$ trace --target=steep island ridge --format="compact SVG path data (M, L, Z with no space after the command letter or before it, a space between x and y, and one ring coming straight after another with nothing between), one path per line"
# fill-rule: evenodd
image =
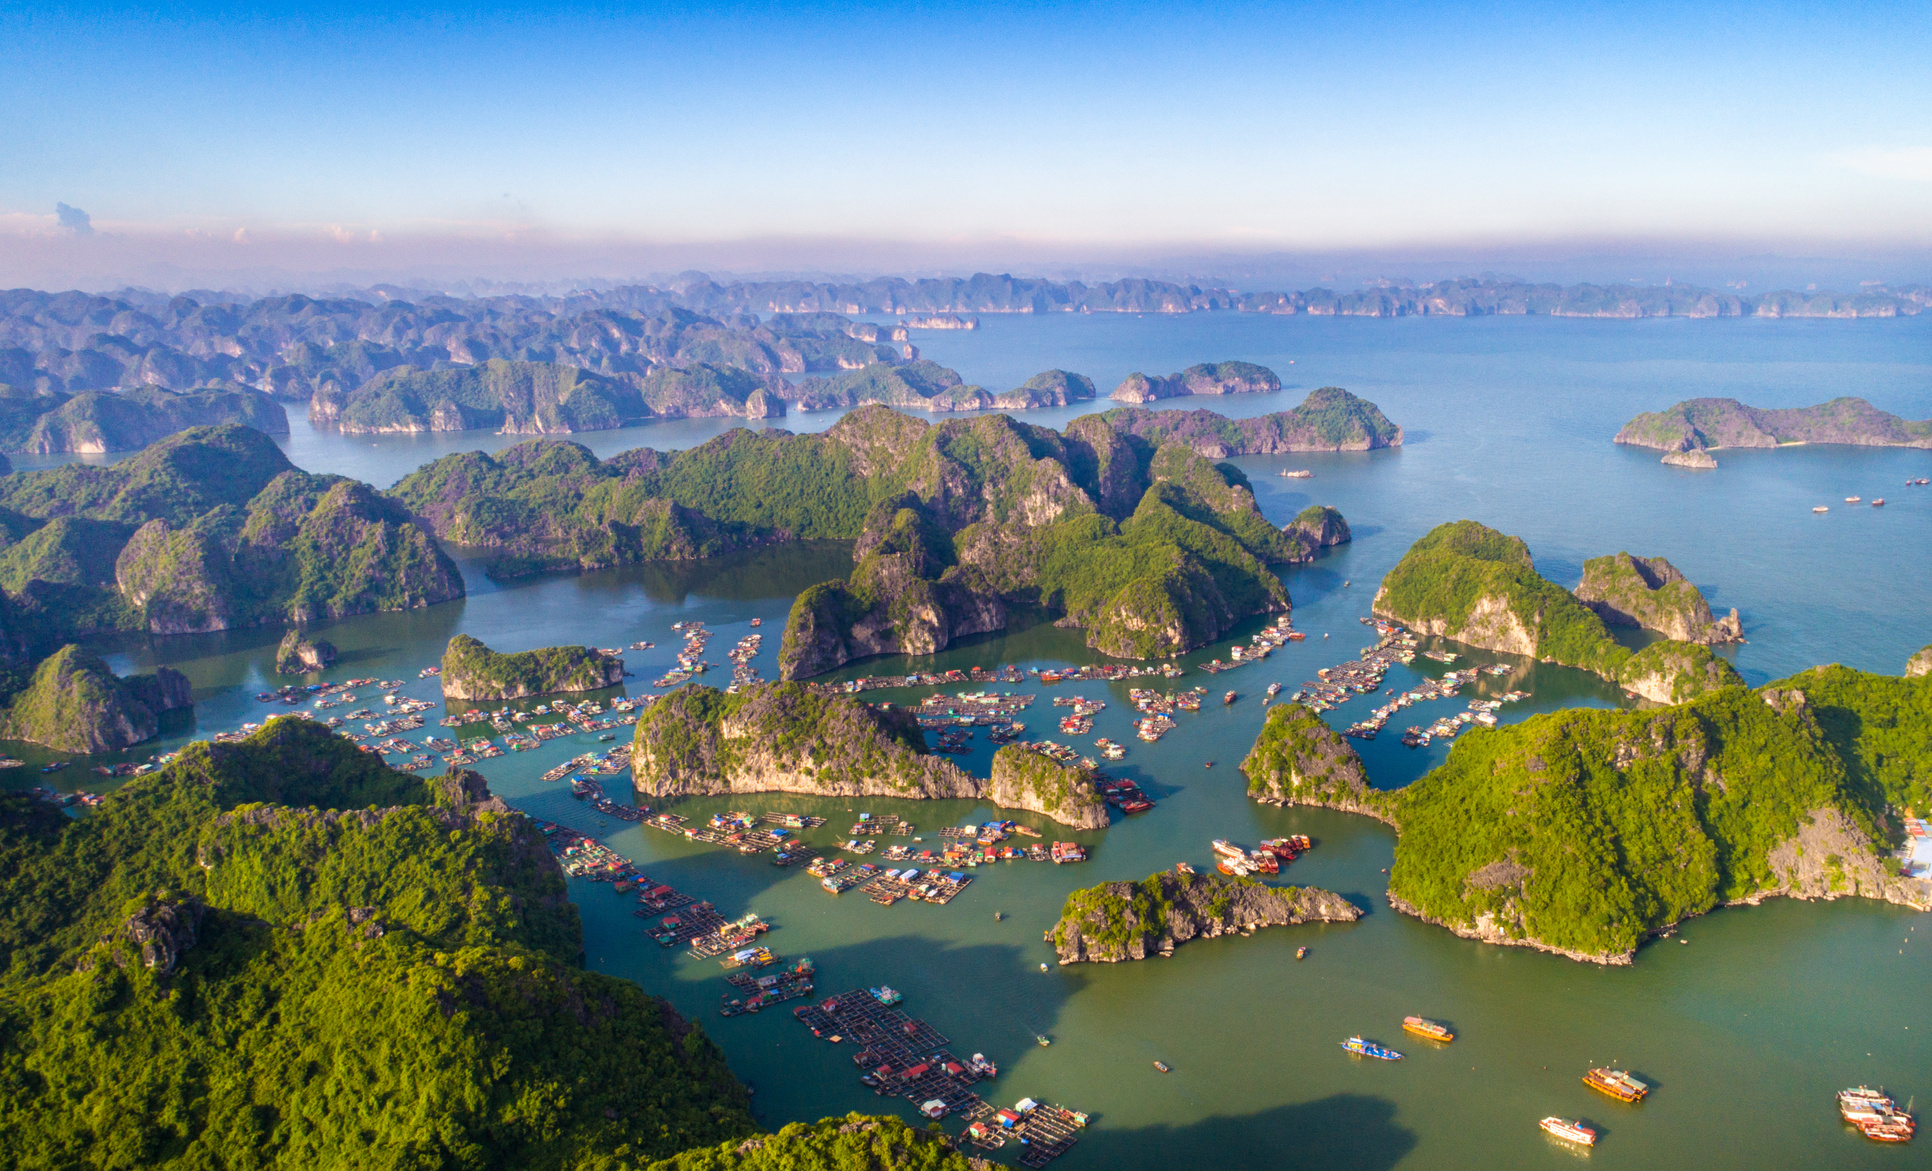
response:
M1422 633L1444 637L1476 647L1584 669L1617 683L1627 691L1661 703L1674 703L1742 682L1733 667L1702 644L1665 639L1634 653L1615 642L1598 613L1570 592L1538 575L1525 542L1466 519L1439 525L1415 543L1384 579L1373 601L1374 612ZM1651 602L1639 607L1656 618Z
M1703 593L1665 558L1643 558L1621 551L1613 556L1588 559L1575 595L1609 624L1641 627L1678 641L1710 645L1743 641L1741 621L1735 608L1724 618L1714 618Z

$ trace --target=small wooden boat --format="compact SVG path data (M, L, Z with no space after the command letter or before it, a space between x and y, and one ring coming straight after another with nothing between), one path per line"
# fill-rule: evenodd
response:
M1598 1132L1575 1120L1566 1120L1552 1116L1541 1119L1539 1126L1547 1132L1559 1138L1587 1146L1594 1145Z
M1048 1047L1051 1043L1049 1038L1042 1034L1035 1034L1036 1043L1041 1047Z
M1296 954L1295 958L1299 961L1305 959L1308 951L1307 947L1303 946L1297 948Z
M1237 696L1236 691L1230 690L1224 694L1224 704L1232 705L1236 700Z
M1170 1067L1162 1061L1157 1060L1152 1063L1159 1072L1166 1073L1170 1072Z

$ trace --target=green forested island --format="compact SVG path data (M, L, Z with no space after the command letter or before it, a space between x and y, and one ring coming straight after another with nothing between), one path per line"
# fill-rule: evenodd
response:
M745 1093L703 1032L630 982L584 970L580 922L557 865L536 825L492 799L475 773L424 780L397 772L316 724L283 717L239 745L192 744L174 765L131 782L78 821L19 793L0 801L0 1145L13 1165L154 1167L488 1166L619 1171L756 1134Z
M1670 704L1741 682L1734 668L1703 644L1664 640L1635 653L1614 641L1599 614L1573 594L1538 575L1525 542L1466 519L1439 525L1417 541L1384 579L1373 602L1375 612L1424 633L1445 637L1471 645L1592 671L1645 698Z
M1039 767L1013 759L996 760L992 778L985 782L928 750L915 718L903 709L878 710L848 696L823 694L796 683L756 684L732 695L693 683L680 688L648 707L636 724L632 757L633 784L640 798L782 791L831 796L982 799L999 806L1036 812L1075 828L1100 828L1109 823L1106 807L1083 770L1067 770L1041 757Z
M593 691L621 685L624 674L624 660L585 646L561 646L508 654L496 652L469 635L460 634L450 639L439 668L440 685L445 699L498 700L559 693Z
M1461 736L1444 764L1400 791L1372 790L1352 751L1300 705L1277 707L1244 767L1254 795L1291 804L1324 805L1369 814L1400 827L1389 889L1391 905L1474 939L1532 946L1598 962L1627 964L1644 938L1680 920L1729 903L1782 894L1815 899L1859 895L1932 910L1932 881L1901 878L1887 853L1902 839L1902 812L1932 806L1932 679L1871 675L1832 665L1756 689L1729 686L1685 703L1653 710L1571 709Z
M185 428L226 424L244 425L269 434L288 434L288 424L284 408L264 392L240 385L216 385L183 392L147 387L117 391L84 391L76 394L49 388L19 388L0 382L0 451L40 454L67 453L100 453L137 450Z
M1139 882L1110 882L1070 893L1057 923L1045 933L1063 965L1081 962L1119 962L1171 954L1179 944L1269 926L1317 922L1354 922L1362 912L1340 896L1316 888L1272 887L1252 879L1226 877L1214 872L1184 872L1178 869L1155 874Z
M1664 451L1668 462L1681 453L1694 454L1720 448L1769 448L1798 443L1809 443L1932 448L1932 420L1910 421L1880 410L1862 398L1842 397L1811 407L1783 409L1755 408L1729 398L1701 398L1678 403L1664 411L1637 415L1617 433L1614 442Z
M185 675L163 666L155 674L115 677L101 659L70 643L40 662L0 712L0 739L28 741L69 753L96 753L121 749L153 738L160 732L163 715L193 708L192 690Z

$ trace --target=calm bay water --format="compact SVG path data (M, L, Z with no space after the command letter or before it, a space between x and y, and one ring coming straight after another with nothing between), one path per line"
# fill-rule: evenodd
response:
M817 961L823 994L884 981L906 992L905 1008L1003 1069L987 1093L1004 1104L1027 1095L1089 1111L1097 1120L1059 1166L1546 1167L1580 1157L1535 1130L1542 1115L1581 1116L1604 1133L1591 1161L1617 1167L1932 1166L1925 1143L1885 1150L1844 1131L1829 1100L1836 1087L1864 1082L1932 1098L1932 934L1926 916L1861 900L1739 908L1698 919L1619 970L1469 942L1389 912L1382 898L1395 837L1385 826L1338 813L1254 807L1235 768L1259 729L1265 684L1294 685L1359 650L1375 582L1433 524L1466 516L1526 538L1546 575L1573 585L1586 557L1622 550L1671 558L1720 607L1739 607L1749 640L1734 661L1756 683L1829 660L1889 673L1932 637L1932 489L1904 488L1906 477L1932 474L1932 452L1815 448L1719 453L1716 473L1673 470L1608 440L1631 414L1703 394L1787 407L1852 393L1912 419L1932 416L1932 322L1352 320L1102 316L986 319L980 331L920 337L925 354L994 389L1055 366L1091 374L1104 392L1134 368L1162 374L1199 361L1242 357L1273 366L1291 387L1280 395L1180 401L1239 416L1289 408L1314 386L1342 385L1377 402L1409 435L1399 451L1238 459L1277 524L1311 502L1340 507L1357 540L1284 576L1309 639L1230 675L1187 679L1243 698L1189 717L1158 746L1132 740L1124 685L1024 689L1107 698L1094 732L1132 746L1118 770L1158 797L1155 811L1080 837L1094 853L1087 865L998 864L946 908L828 897L808 875L600 818L537 775L593 743L584 735L483 764L494 789L531 813L597 832L650 873L735 915L752 909L774 920L773 949ZM697 567L646 566L496 588L468 563L469 599L411 614L370 616L317 628L345 652L330 677L409 677L406 693L434 697L433 681L414 678L460 630L503 649L654 640L656 650L627 653L637 691L672 663L675 620L704 619L724 650L762 617L768 676L792 596L850 565L839 545L760 551ZM1346 894L1369 912L1359 924L1284 929L1186 946L1169 960L1037 970L1051 955L1040 937L1071 888L1209 859L1208 840L1308 833L1318 844L1289 877ZM718 968L657 946L607 885L572 883L586 920L588 962L666 996L720 1041L770 1124L850 1110L910 1109L859 1087L847 1048L815 1040L783 1010L720 1020ZM260 718L278 631L103 642L119 671L171 663L195 681L198 724L162 744ZM299 465L389 484L435 455L511 442L486 434L375 440L317 434L298 422L287 448ZM858 810L903 813L932 845L937 827L995 815L967 802L823 801L776 795L682 802L677 811L701 816L728 807L821 812L833 842ZM923 659L934 667L1088 661L1078 634L1038 625ZM1518 663L1483 689L1532 691L1503 717L1620 699L1582 673ZM730 424L697 420L579 437L598 453L699 442ZM1444 757L1385 738L1360 746L1377 785L1402 786ZM1595 1063L1626 1065L1657 1087L1647 1103L1628 1108L1587 1091L1577 1078ZM1350 1060L1335 1043L1356 1031L1405 1049L1401 1064ZM1448 1020L1460 1038L1442 1051L1401 1035L1408 1012ZM905 660L874 660L840 675L904 671ZM961 762L983 774L991 752L982 738ZM834 414L780 420L793 431L822 429ZM1045 694L1028 720L1035 734L1052 732ZM1027 415L1055 427L1094 406ZM99 780L77 769L55 775L70 788ZM1888 499L1885 509L1843 504L1850 494ZM1339 725L1369 706L1361 699L1332 714ZM1311 481L1275 477L1288 466L1314 469ZM1388 684L1405 688L1419 675L1398 667Z

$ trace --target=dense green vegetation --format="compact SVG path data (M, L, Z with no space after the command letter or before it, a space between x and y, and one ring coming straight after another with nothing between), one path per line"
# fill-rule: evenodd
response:
M109 467L71 465L46 471L14 473L0 483L0 581L32 622L35 656L94 631L119 628L176 634L416 607L463 595L461 576L432 536L413 523L404 511L357 481L300 472L262 433L238 425L185 430Z
M1037 810L1065 823L1080 823L1094 819L1103 826L1107 819L1104 800L1094 787L1094 775L1086 769L1073 765L1064 765L1020 745L1010 744L1000 747L994 754L990 778L990 797L1000 805Z
M497 653L472 636L460 634L450 639L439 668L443 694L454 699L502 699L558 693L597 690L619 684L622 678L622 661L602 654L596 649L583 646L560 646L513 653Z
M1679 701L1702 691L1740 681L1728 663L1713 657L1708 648L1670 641L1651 646L1640 661L1612 638L1599 615L1574 595L1539 575L1524 541L1467 520L1439 525L1415 543L1385 578L1374 602L1376 612L1417 628L1474 645L1589 670L1660 700ZM1660 678L1659 667L1681 667L1679 674Z
M236 385L202 387L185 393L147 387L116 392L93 391L71 394L49 388L23 389L0 383L0 450L41 454L68 452L107 452L136 450L184 428L232 423L274 434L288 434L288 424L283 408L263 392Z
M1733 685L1679 706L1643 711L1572 710L1541 715L1509 728L1471 730L1459 739L1445 764L1398 793L1393 801L1401 828L1390 892L1435 919L1595 956L1627 953L1650 931L1717 905L1784 885L1770 862L1773 849L1798 833L1821 810L1838 810L1867 838L1864 851L1897 838L1896 809L1932 806L1932 679L1909 680L1826 666L1756 691Z
M79 821L14 794L0 802L0 1144L17 1167L632 1167L753 1133L744 1093L704 1035L629 983L581 970L578 918L541 836L523 817L481 797L480 778L414 779L308 722L284 717L238 746L192 745L174 766L133 781Z
M192 706L191 690L185 676L164 666L157 674L116 678L101 659L71 643L42 661L0 715L0 738L28 741L72 753L92 753L120 749L153 738L159 731L163 714Z
M1326 805L1390 819L1394 803L1389 793L1372 788L1358 754L1318 714L1297 702L1272 705L1260 735L1240 767L1247 779L1249 796L1272 803Z

